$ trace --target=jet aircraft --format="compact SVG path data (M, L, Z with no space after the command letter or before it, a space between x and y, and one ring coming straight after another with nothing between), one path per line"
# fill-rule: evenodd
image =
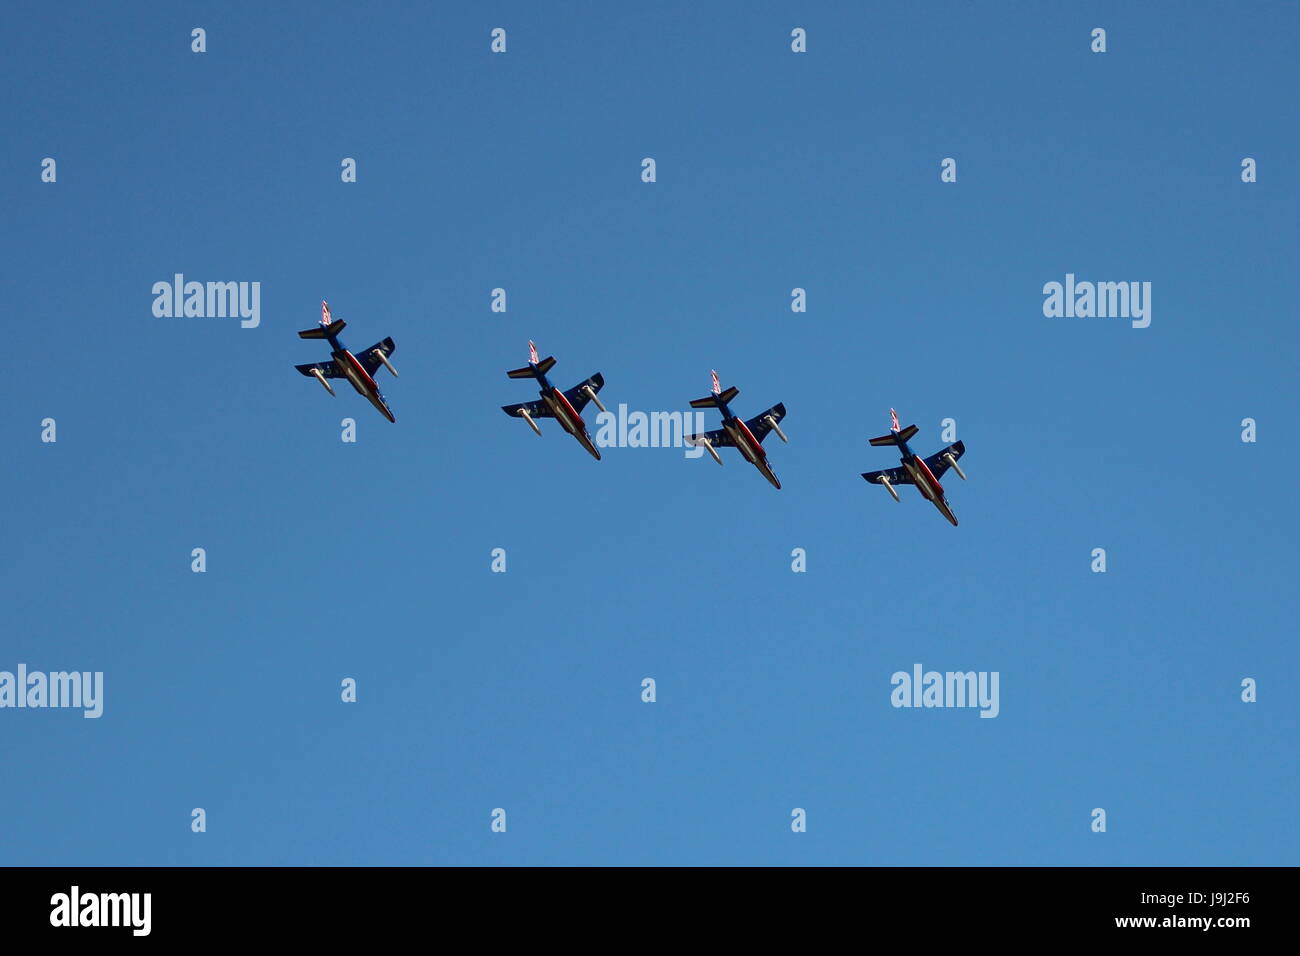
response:
M958 521L947 501L939 479L950 466L964 481L966 477L957 461L964 453L964 443L958 441L923 459L911 452L907 442L918 432L915 424L900 430L899 420L895 411L891 409L891 430L889 434L868 440L872 446L896 445L901 455L901 467L861 474L869 482L884 485L896 502L901 500L893 485L914 484L923 496L934 504L953 526L958 526Z
M395 349L393 338L387 338L363 351L359 358L347 349L337 337L346 326L345 320L332 320L328 303L322 301L322 316L319 327L300 331L299 336L305 339L327 339L331 348L331 361L294 366L304 375L315 377L332 396L336 393L327 380L333 378L343 378L349 381L358 392L366 398L392 423L396 419L373 376L381 364L396 377L398 373L387 358Z
M712 374L712 395L689 402L692 408L717 407L722 415L722 428L697 435L686 436L686 442L704 447L719 465L723 463L715 448L721 446L737 447L745 459L755 466L771 484L779 490L781 485L769 462L761 442L773 429L783 442L789 442L779 425L786 413L784 404L780 403L748 420L740 420L729 410L729 404L739 393L738 387L732 387L722 390L715 370Z
M518 379L533 377L541 387L540 400L501 407L511 417L522 417L539 437L541 432L534 418L553 417L598 461L602 457L588 433L580 412L592 400L602 412L606 411L597 394L604 385L603 376L598 372L572 388L562 391L551 384L546 375L556 363L554 356L539 360L535 343L529 341L530 358L528 366L507 371L508 377Z

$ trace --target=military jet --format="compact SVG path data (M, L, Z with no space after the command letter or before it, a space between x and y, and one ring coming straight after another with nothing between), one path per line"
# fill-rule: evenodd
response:
M724 463L715 448L722 446L737 447L745 459L755 466L771 484L779 490L782 485L771 468L761 440L774 430L784 443L789 441L778 424L787 413L782 402L747 420L740 420L729 410L729 404L739 393L738 387L732 387L722 390L717 373L712 371L712 392L709 396L689 402L692 408L717 407L722 415L722 428L697 435L686 436L686 441L692 445L703 446L720 466Z
M347 349L337 337L346 326L345 320L332 320L328 303L323 301L320 327L298 332L300 337L306 339L328 339L331 349L331 361L295 366L303 375L315 377L331 395L336 394L328 379L343 378L349 381L358 392L366 398L392 423L395 419L373 376L381 364L396 377L398 373L387 358L395 349L393 338L387 338L363 351L359 358Z
M513 417L522 417L539 437L542 432L534 419L548 417L557 419L566 432L574 436L578 441L597 461L602 457L588 433L580 412L592 400L602 412L606 411L597 394L604 385L603 376L598 372L572 388L562 391L551 384L546 375L556 363L554 356L539 360L536 344L529 341L529 365L508 371L507 376L515 379L534 378L540 386L540 400L501 407L504 412Z
M901 467L861 474L869 482L884 485L896 502L901 500L893 485L914 484L925 498L933 503L954 527L958 525L958 521L947 501L939 479L950 466L964 481L966 477L957 461L964 453L964 444L960 440L923 459L911 452L907 442L918 432L915 424L900 430L899 420L895 411L891 409L891 430L889 434L868 440L872 446L896 445L901 454Z

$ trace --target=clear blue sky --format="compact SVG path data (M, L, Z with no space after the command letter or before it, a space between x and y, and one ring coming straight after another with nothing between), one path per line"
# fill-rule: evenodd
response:
M105 713L0 710L0 864L1297 864L1296 464L1297 8L1289 3L741 4L18 4L4 6L3 299L6 327L2 669L104 671ZM607 404L682 410L717 367L744 415L784 400L790 445L769 441L781 492L727 450L725 468L669 450L610 449L597 464L551 422L540 441L498 408L536 395L502 373L525 362L528 338L556 357L560 385L603 371ZM917 451L938 449L940 420L956 418L970 481L947 480L958 529L907 489L900 506L858 474L898 462L865 440L886 430L890 406L919 427ZM333 400L291 367L326 355L294 333L313 324L328 297L354 348L393 336L392 425L348 389ZM1000 672L1002 712L892 709L890 675L920 662L928 669ZM153 317L151 285L180 271L189 279L262 282L261 323ZM1043 317L1043 284L1065 278L1152 282L1153 323ZM508 30L508 54L489 53L491 28ZM1108 833L1089 832L1091 808L1108 810ZM358 183L339 182L342 157L358 160ZM958 183L939 182L942 158L958 159ZM1094 26L1108 29L1108 53L1089 52ZM488 310L493 287L508 289L508 313ZM190 53L191 28L206 28L208 53ZM339 441L342 417L357 419L358 443ZM788 48L794 26L808 30L808 54ZM807 288L808 313L790 312L792 288ZM358 680L359 702L340 702L342 678ZM808 810L808 833L790 832L793 807ZM1244 677L1259 681L1259 702L1240 702ZM507 809L508 833L489 832L494 807ZM1245 156L1258 160L1259 182L1239 181ZM208 811L208 833L190 832L193 807ZM1239 440L1244 417L1258 420L1258 443ZM57 159L58 183L39 181L45 156ZM190 572L192 548L207 549L207 573ZM807 549L807 573L791 573L791 549ZM40 442L43 418L57 419L57 444ZM645 156L657 159L658 183L639 180ZM657 680L658 702L641 703L642 678ZM495 547L507 549L508 572L489 572ZM1089 571L1095 547L1107 550L1108 572Z

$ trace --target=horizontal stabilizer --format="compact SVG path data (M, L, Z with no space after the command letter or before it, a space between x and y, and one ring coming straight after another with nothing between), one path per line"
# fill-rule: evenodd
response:
M310 329L301 331L298 333L301 338L308 339L323 339L337 336L346 326L346 322L341 319L332 321L329 326L320 326Z
M908 441L915 436L918 430L917 425L910 425L898 432L892 432L887 435L876 437L869 440L870 445L875 446L897 445Z
M694 400L690 402L691 407L696 408L719 407L723 404L728 404L736 398L739 393L739 389L733 386L728 388L717 395L710 395L704 398Z
M507 373L508 377L517 379L535 377L539 375L546 374L556 363L555 357L547 357L540 362L535 366L529 366L517 369L509 370Z

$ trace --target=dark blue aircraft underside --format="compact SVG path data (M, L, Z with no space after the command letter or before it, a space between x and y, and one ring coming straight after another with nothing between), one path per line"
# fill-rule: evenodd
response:
M318 373L324 379L345 379L382 414L394 423L396 418L373 377L384 361L375 352L381 352L386 359L395 351L395 344L391 336L365 349L359 356L348 351L338 336L347 323L342 320L335 320L329 324L299 332L300 337L326 339L331 344L331 361L298 365L294 366L303 376L316 377ZM353 362L360 367L361 373L353 366Z
M960 459L965 450L963 442L959 441L924 459L923 459L936 479L941 479L944 473L951 467L945 456L950 452L955 459ZM880 483L880 477L884 476L890 483L897 485L914 483L906 469L900 467L865 473L861 476L871 483Z

